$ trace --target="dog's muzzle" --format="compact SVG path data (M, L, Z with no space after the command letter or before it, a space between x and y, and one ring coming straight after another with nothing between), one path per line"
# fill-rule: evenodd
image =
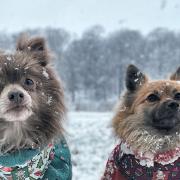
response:
M180 121L179 107L179 103L177 101L173 100L168 100L164 102L158 107L158 108L154 110L153 117L153 123L152 121L153 126L157 128L157 129L161 129L170 130L176 126Z

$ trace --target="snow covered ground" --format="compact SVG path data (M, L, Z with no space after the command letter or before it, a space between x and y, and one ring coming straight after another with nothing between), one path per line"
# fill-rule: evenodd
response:
M111 125L112 113L107 113L85 112L70 112L68 116L69 122L68 120L67 128L69 135L68 140L70 147L72 155L73 171L73 180L99 180L103 173L107 159L115 144L115 139L113 136Z

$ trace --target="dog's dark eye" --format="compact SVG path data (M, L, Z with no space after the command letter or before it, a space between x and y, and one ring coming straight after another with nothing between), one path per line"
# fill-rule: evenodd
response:
M29 79L25 79L25 80L24 84L28 86L32 86L34 84L33 80Z
M180 100L180 92L178 93L176 93L174 97L175 100Z
M154 94L150 94L147 98L148 101L151 102L155 102L160 100L160 97L158 95Z

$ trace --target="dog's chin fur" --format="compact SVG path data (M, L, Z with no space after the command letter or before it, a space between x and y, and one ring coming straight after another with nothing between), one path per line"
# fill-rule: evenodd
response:
M43 38L37 38L29 39L23 36L19 41L16 48L17 50L12 54L8 54L0 53L0 154L10 153L14 151L23 149L42 148L53 141L55 141L63 136L64 131L62 125L66 110L64 103L64 98L62 86L49 62L51 59ZM24 93L24 99L22 105L22 109L13 109L14 105L8 99L8 92L15 89ZM24 83L26 78L29 78L33 80L34 84L29 87Z
M61 126L60 122L58 122L58 118L54 124L47 123L47 119L38 119L35 115L31 115L28 119L21 121L5 121L4 119L0 119L0 132L1 130L0 137L0 154L10 153L16 151L16 150L27 149L31 149L42 148L48 144L48 143L52 143L54 142L63 135L63 130ZM44 126L45 121L46 122L48 127ZM52 120L51 118L50 121Z
M26 121L32 114L32 113L31 109L29 109L25 107L20 111L12 111L14 110L9 111L3 115L3 118L7 121L13 122L20 121Z
M131 115L122 120L120 118L119 120L116 118L120 117L122 112L119 112L120 114L117 113L113 120L114 124L113 125L115 129L116 133L121 140L125 142L131 147L133 151L138 152L144 153L149 152L155 154L171 150L174 150L175 148L180 146L180 133L177 131L168 134L165 132L160 132L156 129L149 126L145 124L144 116L135 115Z

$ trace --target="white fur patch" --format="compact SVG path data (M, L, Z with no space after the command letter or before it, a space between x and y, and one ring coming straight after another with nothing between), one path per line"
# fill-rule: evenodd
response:
M19 85L17 84L11 84L7 86L3 89L3 90L0 96L0 117L6 120L7 121L24 121L33 114L31 109L32 105L32 101L31 97L26 90ZM17 111L12 109L11 111L11 103L8 98L8 94L10 91L14 91L15 90L21 91L24 95L24 99L22 104L24 107L23 106L22 110Z
M23 110L19 112L12 111L8 111L10 112L4 114L3 117L5 120L10 121L25 121L27 119L32 115L32 111L26 108L23 108Z

